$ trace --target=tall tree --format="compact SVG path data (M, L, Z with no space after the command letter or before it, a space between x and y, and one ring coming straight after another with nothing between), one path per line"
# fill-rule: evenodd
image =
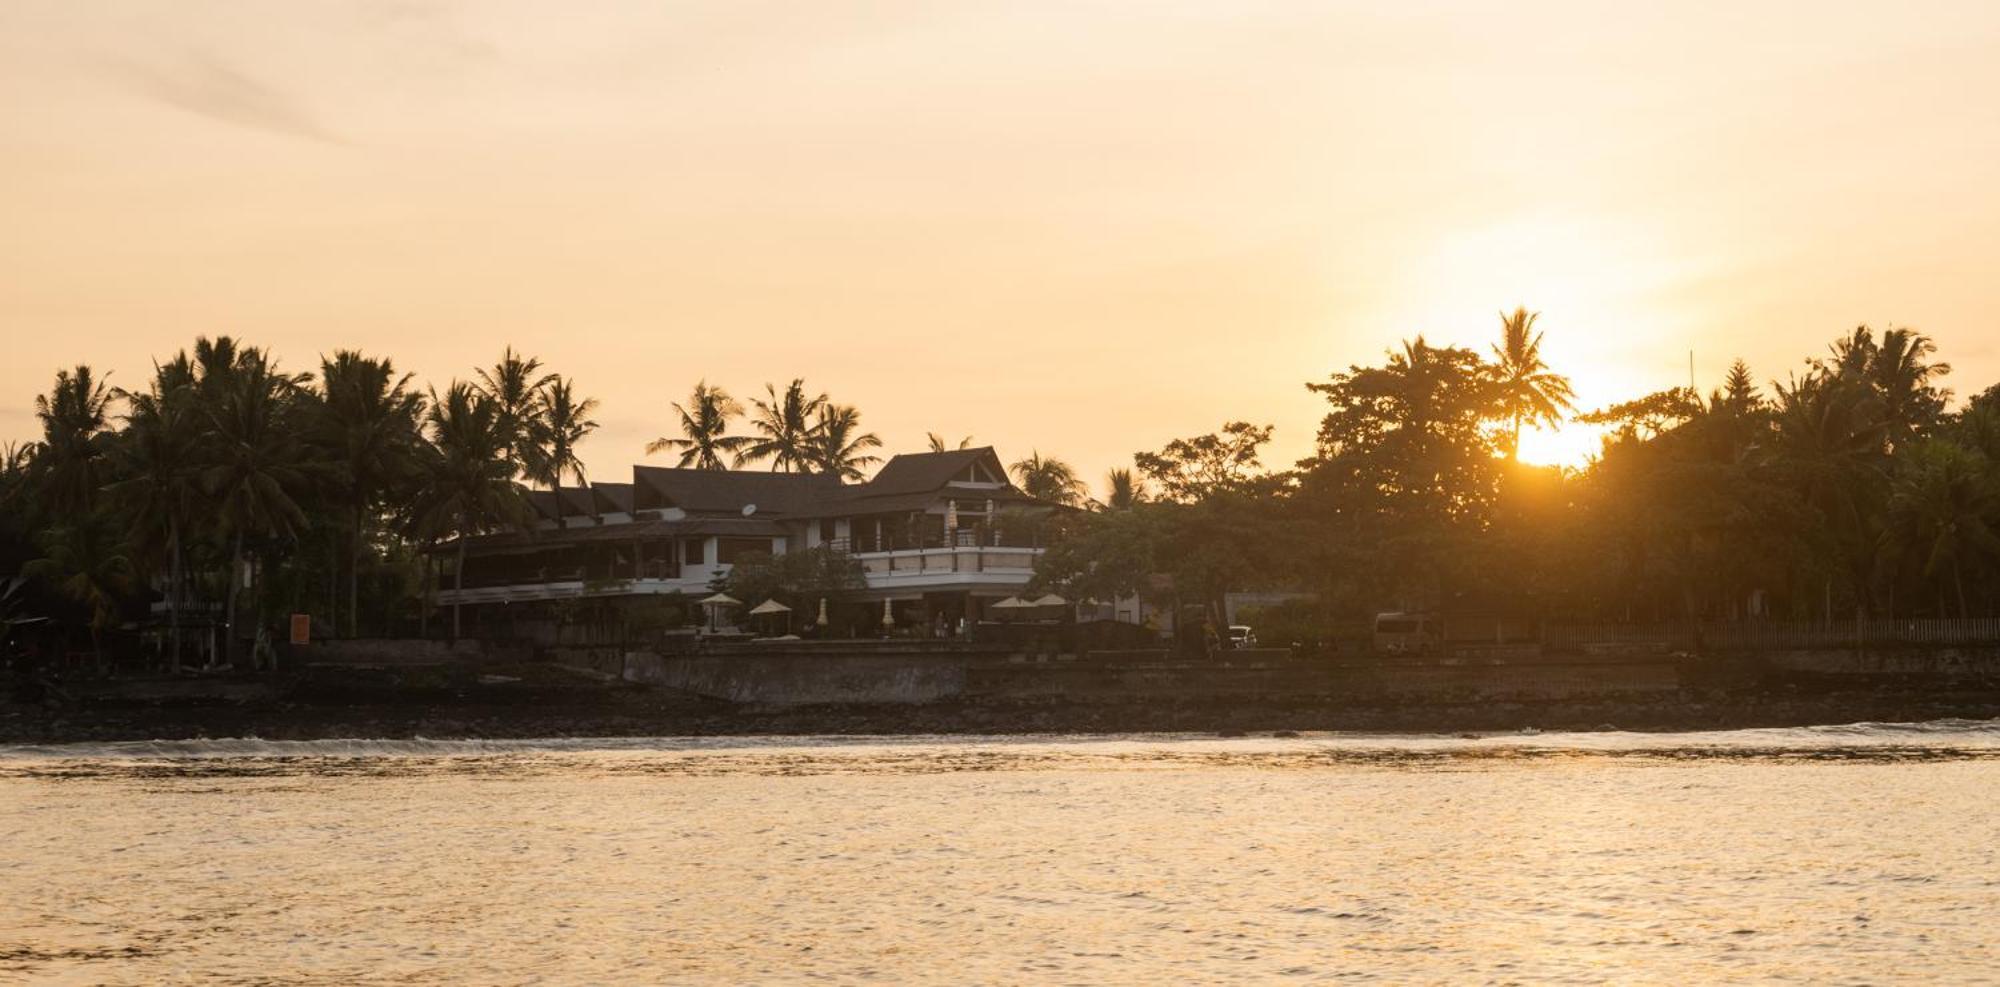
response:
M91 510L98 491L107 478L104 457L114 391L87 365L79 365L72 370L59 370L51 393L36 397L35 408L44 435L33 459L44 501L58 513L73 513Z
M413 388L413 374L397 374L391 360L370 358L352 350L340 350L322 360L320 395L312 410L310 435L315 446L334 468L330 472L335 500L344 508L347 545L347 634L359 635L359 577L370 516L383 513L385 495L416 469L423 396Z
M1572 406L1573 388L1567 377L1551 372L1540 352L1543 334L1533 329L1539 315L1520 307L1511 313L1502 313L1502 341L1493 348L1501 408L1510 421L1506 443L1509 460L1517 460L1521 433L1524 425L1556 425Z
M204 502L200 461L204 424L195 406L194 371L185 351L165 364L157 364L149 391L126 394L125 427L111 447L111 459L116 479L105 491L130 521L132 543L155 563L164 554L168 573L165 595L169 620L169 668L178 672L182 653L181 618L186 592L185 562L187 537Z
M1167 499L1186 502L1202 499L1220 491L1241 489L1261 472L1259 452L1262 445L1270 440L1274 428L1241 421L1225 423L1220 432L1174 440L1158 452L1138 452L1134 457L1137 468Z
M1057 458L1044 456L1037 450L1032 450L1030 456L1015 462L1009 467L1020 482L1022 490L1031 497L1068 506L1074 506L1081 503L1086 493L1085 484L1069 464Z
M845 480L860 480L865 474L865 469L881 462L881 458L866 451L882 447L881 439L873 433L860 431L860 414L855 407L827 404L821 408L812 432L810 462L815 471L836 475Z
M136 570L117 529L105 512L75 514L45 532L42 541L45 555L24 565L24 575L46 582L63 595L88 609L93 659L102 667L102 633L117 623L121 599L132 590Z
M508 440L497 404L469 385L455 382L443 396L432 394L427 419L430 441L423 446L421 470L426 480L410 510L411 527L428 546L450 537L456 539L455 562L459 589L463 589L468 539L504 525L520 523L527 515L527 507L507 465L498 455ZM457 594L452 605L452 639L462 634L462 594Z
M1143 495L1132 470L1125 468L1114 468L1108 472L1106 480L1107 495L1105 505L1112 510L1129 510L1142 501Z
M648 443L645 450L648 455L671 449L681 450L678 466L712 470L726 470L725 454L733 454L753 440L749 437L727 435L730 421L742 414L742 406L720 387L711 387L703 380L695 386L687 405L673 403L683 437L659 437Z
M1947 441L1932 438L1909 448L1907 458L1893 478L1883 539L1892 557L1916 558L1923 577L1934 584L1950 586L1960 617L1972 615L1964 582L1967 568L1988 565L2000 557L2000 487L1991 464L1979 452Z
M577 452L578 445L599 426L590 416L598 406L596 398L576 398L571 380L555 377L547 387L540 403L540 411L531 424L530 431L529 480L548 485L554 494L558 527L566 527L566 512L561 504L564 478L573 476L579 486L587 484L584 465Z
M521 454L528 439L528 430L537 412L537 405L546 386L556 375L541 372L542 362L537 358L526 357L507 346L498 362L490 369L475 370L478 389L493 403L504 442L500 455L518 473L522 467Z
M307 489L312 473L300 435L306 423L299 421L297 396L311 376L286 374L257 347L238 347L224 336L207 349L211 359L200 358L207 340L196 343L201 376L195 384L209 425L204 446L204 486L213 502L220 529L230 547L231 564L226 598L227 652L232 664L241 664L237 619L248 538L294 539L308 522L298 499ZM220 363L214 355L229 352L229 363Z
M750 424L757 435L736 454L735 463L738 467L754 462L769 460L773 471L795 472L811 469L814 457L815 417L830 405L825 393L809 397L802 379L794 379L780 396L773 385L766 384L768 399L753 399L754 412Z
M947 440L937 432L927 432L928 452L939 453L956 450L969 449L973 440L971 436L965 436L954 447L947 444Z

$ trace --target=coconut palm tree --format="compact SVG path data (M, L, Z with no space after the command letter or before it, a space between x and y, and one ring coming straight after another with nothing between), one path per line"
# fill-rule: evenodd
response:
M769 459L772 471L806 471L813 466L815 416L829 405L827 395L807 396L803 379L794 379L781 396L771 384L766 385L768 399L752 399L755 410L750 425L760 435L747 443L735 457L736 466Z
M547 386L540 402L540 410L529 426L528 478L535 482L547 484L554 493L558 527L566 526L566 516L562 506L563 481L566 476L572 476L580 486L587 483L584 466L577 453L577 446L599 426L588 417L598 406L598 400L591 398L577 399L573 391L573 382L558 376Z
M860 414L855 407L827 404L821 408L812 432L810 462L817 471L838 476L843 480L860 480L865 474L865 469L882 461L880 457L866 451L882 447L882 441L873 432L860 432Z
M102 666L102 632L117 623L121 598L131 589L136 571L125 544L108 515L100 512L71 515L64 523L48 530L41 541L45 555L24 565L23 575L44 581L61 594L85 606L91 614L89 625L94 660Z
M230 546L231 565L226 596L227 653L232 664L238 663L237 610L248 538L295 539L308 520L299 502L314 476L301 435L306 423L300 420L298 397L311 375L283 373L258 347L237 347L224 336L210 352L231 354L228 364L196 357L200 375L195 386L207 424L203 446L203 485L213 505L218 530ZM197 341L198 353L207 340Z
M1107 493L1106 506L1113 510L1128 510L1141 501L1143 497L1132 470L1128 468L1113 468L1107 475Z
M1773 439L1773 466L1821 519L1819 531L1838 568L1850 579L1858 600L1865 602L1879 541L1875 527L1881 516L1887 481L1884 429L1877 397L1868 384L1818 369L1785 385L1777 385L1777 424Z
M429 441L422 447L420 468L425 481L408 514L412 530L430 546L448 537L456 537L456 572L463 583L468 538L526 519L528 511L520 490L513 481L513 469L498 454L509 442L497 403L469 384L454 382L444 395L432 394L427 419ZM452 609L452 638L458 638L462 630L460 602L455 598Z
M2000 485L1996 485L1991 464L1978 452L1950 442L1932 439L1910 447L1907 458L1892 481L1883 541L1890 555L1919 558L1923 576L1937 584L1947 582L1955 594L1959 617L1971 616L1965 586L1965 568L2000 558Z
M369 358L356 351L341 350L322 360L320 398L312 407L310 434L315 447L335 469L331 471L334 500L344 509L347 543L348 636L358 636L359 580L368 515L381 511L386 494L416 469L423 395L412 387L414 374L397 374L391 360Z
M165 554L168 572L165 594L169 618L169 669L179 672L181 652L181 612L185 594L186 540L205 501L199 460L204 424L195 407L193 367L185 351L165 364L156 364L153 382L147 392L122 393L128 405L124 428L110 448L111 465L119 478L104 489L111 500L130 520L132 542L155 562Z
M935 432L927 432L928 446L931 453L939 453L956 450L967 450L974 439L970 436L962 438L955 447L949 446L943 436Z
M720 387L711 387L703 380L695 386L687 405L672 404L684 437L659 437L647 444L646 453L652 454L671 449L681 450L678 466L714 470L727 469L723 455L734 453L753 440L746 436L726 435L730 420L743 414L741 405Z
M499 426L505 439L500 456L519 472L523 465L520 458L528 439L527 432L534 418L545 387L556 375L540 373L542 362L537 358L526 357L507 346L501 358L491 369L475 370L476 385L488 399L494 402Z
M1574 392L1568 379L1549 370L1540 353L1543 334L1533 330L1538 314L1518 306L1513 313L1502 313L1502 342L1493 348L1496 360L1501 406L1510 423L1507 445L1509 460L1517 459L1521 432L1524 425L1554 425L1571 409Z
M1938 387L1933 381L1951 372L1949 364L1933 360L1936 345L1928 336L1906 328L1891 328L1884 332L1879 346L1875 347L1868 370L1869 376L1881 400L1887 439L1892 451L1907 445L1937 422L1951 393Z
M104 458L113 392L88 365L78 365L72 370L59 370L51 393L35 398L36 413L44 433L33 459L43 502L61 515L88 511L107 476Z
M1081 502L1086 493L1085 485L1070 465L1056 458L1043 456L1035 449L1030 456L1014 463L1009 467L1019 479L1023 491L1032 497L1061 504L1073 506Z

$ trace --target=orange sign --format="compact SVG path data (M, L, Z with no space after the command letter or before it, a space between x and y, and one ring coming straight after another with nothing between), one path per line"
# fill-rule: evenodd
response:
M311 622L309 614L291 614L290 619L290 644L297 646L309 645L310 641L310 632Z

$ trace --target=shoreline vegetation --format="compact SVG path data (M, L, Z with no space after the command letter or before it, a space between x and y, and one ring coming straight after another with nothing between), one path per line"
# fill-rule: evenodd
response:
M1240 614L1262 642L1307 657L1369 649L1374 614L1393 611L1481 614L1487 625L1759 623L1871 626L1875 620L1984 618L2000 614L2000 386L1955 405L1935 343L1917 330L1857 328L1767 385L1739 360L1718 389L1675 387L1590 411L1575 409L1572 381L1544 362L1535 312L1504 312L1490 353L1410 339L1384 357L1304 385L1327 401L1313 454L1287 468L1261 461L1275 426L1232 420L1215 433L1172 440L1107 476L1101 500L1068 463L1037 450L1009 467L1028 495L1077 508L1042 516L1033 590L1083 602L1131 599L1221 625L1227 593L1264 590L1285 601ZM160 361L138 390L114 389L89 365L63 371L35 406L44 435L0 460L0 577L10 663L82 678L220 664L246 672L265 666L291 614L311 614L313 637L458 637L458 609L431 606L435 567L423 562L469 537L528 523L530 490L588 482L577 449L594 433L597 404L573 382L510 348L467 380L424 389L387 359L338 350L312 373L293 373L265 350L219 336ZM647 446L693 469L753 468L864 477L882 441L861 429L859 412L794 379L746 405L704 380L662 416L680 427ZM1523 431L1572 421L1605 430L1599 455L1577 469L1520 462ZM699 610L670 600L681 623L700 620Z

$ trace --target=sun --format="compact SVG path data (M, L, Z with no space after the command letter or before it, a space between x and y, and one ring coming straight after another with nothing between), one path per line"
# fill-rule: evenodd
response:
M1555 466L1571 469L1582 469L1599 453L1604 430L1599 426L1567 422L1556 428L1539 426L1524 428L1521 435L1518 457L1522 462L1540 466Z

